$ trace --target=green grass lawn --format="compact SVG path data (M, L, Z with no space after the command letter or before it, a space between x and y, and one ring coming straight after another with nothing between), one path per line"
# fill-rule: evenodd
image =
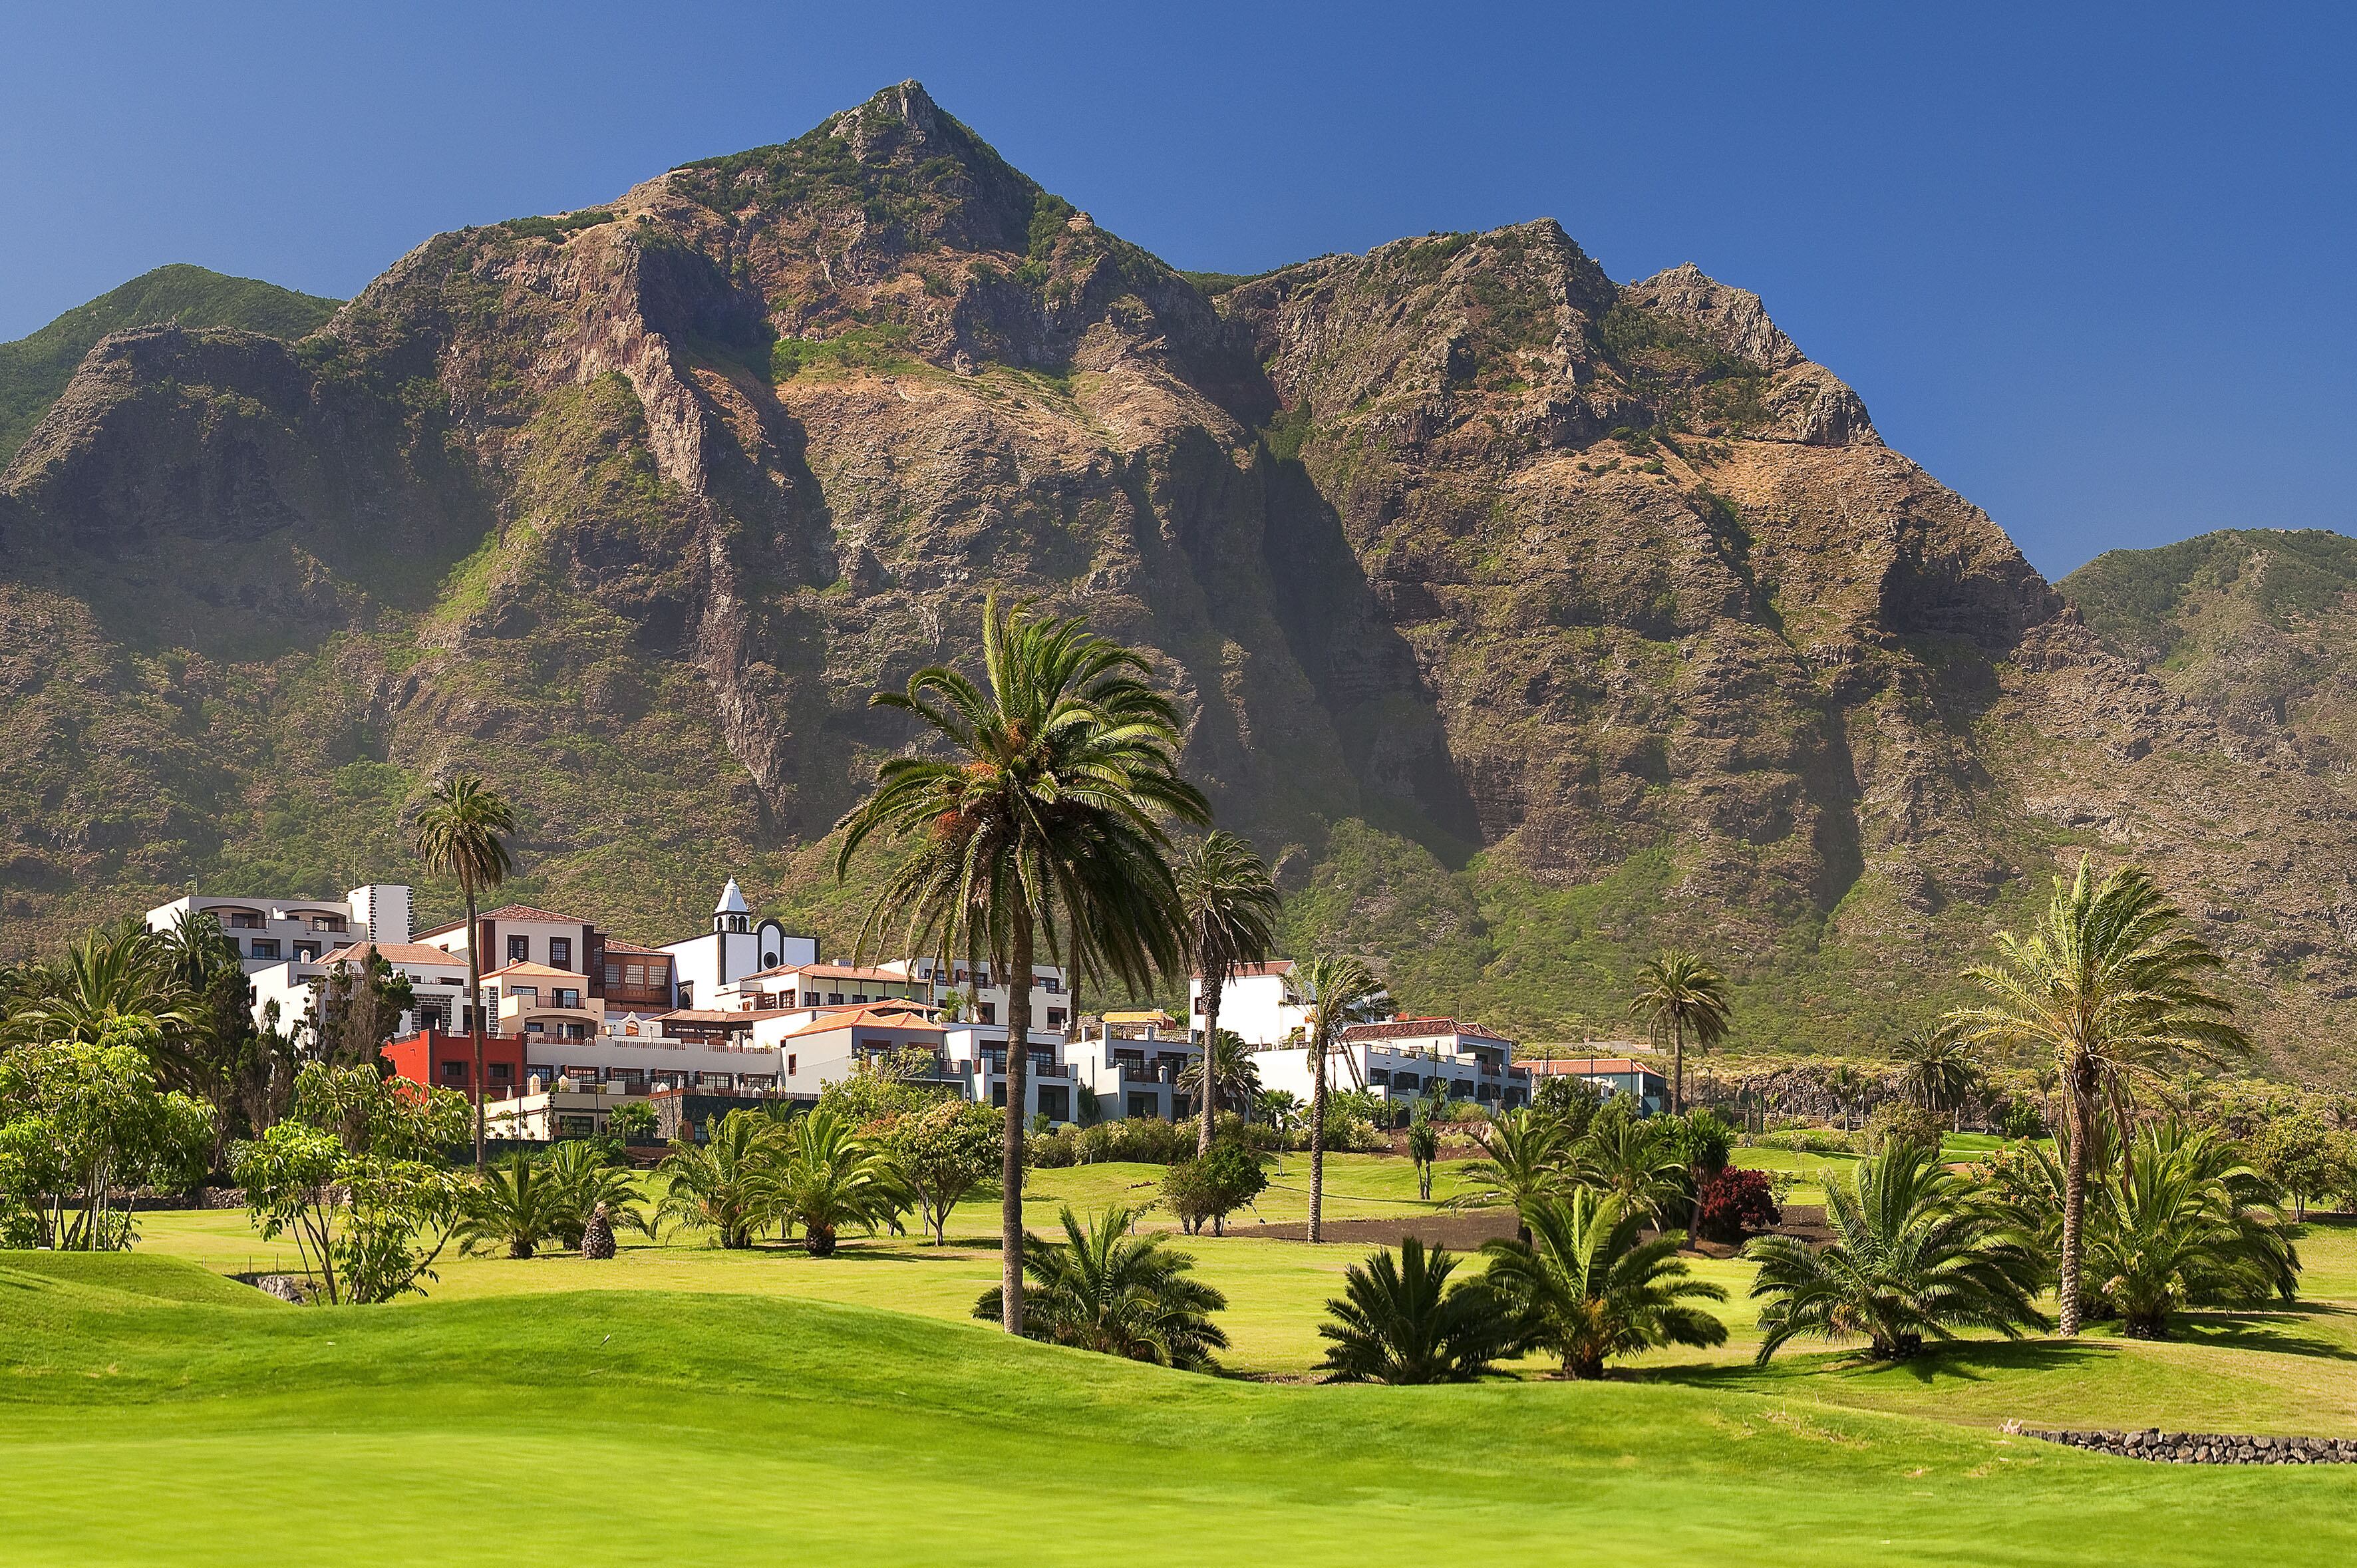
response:
M698 1562L1092 1563L1137 1551L1171 1563L1347 1563L1422 1550L1471 1562L1840 1564L2325 1562L2357 1548L2357 1477L2341 1470L2179 1468L2095 1457L1991 1432L1824 1404L1793 1386L1525 1382L1438 1390L1272 1387L1181 1374L1005 1339L985 1327L866 1307L739 1294L598 1291L439 1300L397 1310L279 1308L159 1255L84 1260L0 1254L5 1379L0 1382L0 1540L10 1564L582 1563L681 1556Z
M854 1239L826 1261L780 1244L726 1253L691 1232L626 1241L614 1262L446 1257L431 1295L377 1309L286 1309L220 1274L295 1262L234 1212L143 1214L140 1251L122 1258L0 1254L0 1562L594 1561L673 1550L730 1562L773 1551L838 1562L1065 1562L1138 1541L1180 1561L1333 1560L1438 1529L1448 1549L1505 1561L1883 1563L2246 1562L2286 1550L2321 1562L2357 1543L2357 1471L2145 1467L2002 1436L2002 1422L2357 1435L2357 1225L2317 1221L2301 1231L2305 1299L2286 1312L2192 1315L2178 1341L1975 1342L1882 1369L1812 1347L1759 1369L1747 1263L1695 1258L1695 1270L1728 1288L1727 1347L1636 1357L1608 1386L1571 1385L1535 1375L1468 1390L1391 1391L1309 1386L1324 1303L1367 1249L1237 1237L1181 1240L1229 1300L1227 1379L1169 1373L1005 1340L967 1316L997 1269L996 1200L963 1206L942 1249L904 1238ZM1051 1231L1057 1211L1150 1198L1157 1167L1103 1165L1033 1173L1033 1229ZM1330 1216L1417 1213L1413 1166L1383 1156L1336 1156L1328 1169ZM1742 1159L1820 1183L1849 1158L1744 1149ZM1300 1219L1307 1162L1284 1163L1257 1218Z

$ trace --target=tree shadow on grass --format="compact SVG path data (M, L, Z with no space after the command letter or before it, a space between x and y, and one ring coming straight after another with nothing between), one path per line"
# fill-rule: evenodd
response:
M2318 1304L2291 1304L2280 1307L2237 1313L2200 1312L2181 1314L2172 1322L2170 1343L2221 1347L2331 1360L2357 1361L2357 1346L2319 1337L2309 1325L2338 1319L2337 1327L2343 1333L2357 1333L2357 1315L2341 1307Z
M1902 1380L1927 1387L1944 1380L1975 1383L2024 1375L2065 1371L2117 1355L2117 1347L2102 1341L2064 1342L2044 1339L2022 1341L1975 1340L1932 1347L1899 1362L1878 1362L1866 1359L1863 1348L1784 1355L1763 1369L1750 1364L1648 1369L1635 1374L1646 1380L1727 1391L1772 1392L1816 1379L1834 1379L1843 1382Z

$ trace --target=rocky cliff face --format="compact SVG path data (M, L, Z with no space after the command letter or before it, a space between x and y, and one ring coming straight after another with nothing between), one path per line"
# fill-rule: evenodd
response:
M2348 976L2329 916L2352 881L2337 785L2233 743L2213 714L2101 645L1987 518L1882 444L1857 396L1778 331L1756 298L1685 267L1620 287L1552 222L1405 242L1203 292L1016 172L911 82L784 145L671 171L598 209L436 236L301 342L158 328L103 340L0 481L0 885L10 937L48 932L195 875L272 886L400 869L401 803L424 779L463 759L529 802L533 896L577 902L640 937L688 922L729 869L824 929L847 903L814 879L814 844L902 731L865 707L870 691L965 650L985 590L1028 593L1155 651L1190 717L1188 759L1229 820L1281 858L1295 920L1383 947L1411 1003L1476 1010L1544 1037L1609 1022L1632 955L1672 935L1718 950L1743 972L1753 1040L1868 1047L1936 1001L1953 963L2077 849L2153 857L2224 934L2276 1040L2302 1038Z

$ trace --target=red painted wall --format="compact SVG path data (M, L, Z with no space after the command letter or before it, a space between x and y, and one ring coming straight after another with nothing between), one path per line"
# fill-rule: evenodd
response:
M474 1062L472 1037L428 1030L392 1041L381 1047L380 1055L392 1065L396 1075L412 1082L470 1092ZM500 1098L522 1092L525 1082L525 1043L522 1036L487 1036L484 1042L487 1098ZM498 1083L489 1070L492 1063L509 1063L511 1076L506 1084ZM444 1077L444 1063L461 1063L466 1076L455 1080Z

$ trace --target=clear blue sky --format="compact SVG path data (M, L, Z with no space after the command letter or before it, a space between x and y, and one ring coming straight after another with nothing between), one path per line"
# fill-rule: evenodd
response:
M595 202L682 160L786 139L884 84L913 75L1024 170L1179 267L1245 272L1413 233L1555 216L1619 279L1688 261L1759 293L1803 349L1857 386L1887 437L1990 511L2053 575L2110 547L2155 543L2231 524L2357 529L2357 7L1967 6L1643 5L51 5L0 1L0 338L13 338L150 266L179 260L343 296L433 231Z

